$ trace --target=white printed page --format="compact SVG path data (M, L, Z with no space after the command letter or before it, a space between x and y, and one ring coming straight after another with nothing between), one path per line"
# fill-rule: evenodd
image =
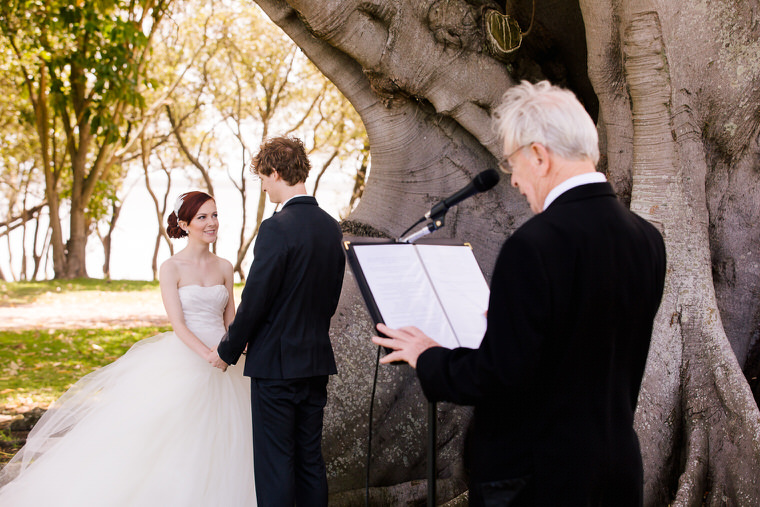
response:
M449 348L457 347L458 343L417 254L413 244L380 244L376 245L355 245L353 249L385 324L392 328L415 326L443 346Z
M423 262L444 310L458 340L458 347L478 348L486 330L487 321L485 316L488 306L490 291L470 247L466 246L450 246L426 244L415 245Z

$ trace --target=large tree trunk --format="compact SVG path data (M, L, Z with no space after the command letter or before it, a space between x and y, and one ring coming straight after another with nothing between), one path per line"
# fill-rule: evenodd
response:
M344 224L345 234L396 237L436 202L463 186L478 172L496 163L485 147L455 121L438 113L429 104L406 98L381 101L358 63L347 54L314 37L305 27L294 11L281 4L259 2L264 9L292 38L349 99L362 117L369 136L372 156L372 168L360 203ZM334 344L340 375L330 381L330 400L326 413L324 444L331 490L331 505L354 505L363 498L369 404L377 349L368 341L372 333L371 322L350 272L348 272L339 309L333 324ZM425 403L413 372L408 367L384 368L380 371L375 413L370 484L373 504L396 504L425 497L425 488L413 483L425 477ZM529 215L529 209L514 190L503 181L494 191L477 196L449 212L446 227L435 234L441 237L452 237L472 243L476 255L488 278L500 245L512 229ZM467 488L460 459L464 428L469 418L469 409L442 403L438 431L439 447L439 499L444 500L454 498ZM486 67L494 79L508 81L509 77L500 64L492 63Z
M620 166L632 168L632 209L662 226L670 261L666 289L653 335L652 351L643 383L636 423L645 462L646 504L698 505L707 491L707 505L722 505L725 500L743 505L760 503L760 488L754 479L760 467L760 413L727 338L716 297L711 258L710 213L722 214L722 209L709 210L706 192L711 150L715 148L717 126L725 121L723 107L739 111L745 87L738 81L734 90L721 88L720 77L737 74L738 66L748 63L743 56L719 54L726 41L748 37L738 18L733 26L720 26L738 12L718 11L709 15L697 9L677 13L675 7L642 0L619 2L581 1L588 28L589 46L595 49L589 60L593 84L598 91L605 124L626 130L608 138L608 153L632 153L632 163ZM742 111L738 119L754 140L757 134L757 110ZM744 165L742 151L752 159L758 154L744 142L732 155L736 168ZM736 336L739 357L743 363L753 329L744 329L745 336ZM758 312L756 298L740 302L744 315ZM603 52L610 47L620 47L620 59L616 61Z
M343 225L348 234L395 237L438 201L502 155L490 127L489 111L515 79L547 77L574 90L599 122L603 154L600 169L606 172L624 202L659 226L665 237L669 261L665 295L657 320L636 419L645 465L647 505L699 505L706 494L707 504L760 504L760 487L755 478L760 469L760 415L741 367L754 378L760 368L757 338L760 309L756 288L760 271L758 143L758 44L756 32L757 2L614 0L537 1L534 27L511 62L503 63L486 52L480 18L484 8L497 6L487 1L357 1L261 0L257 1L353 103L365 123L371 144L372 167L362 201ZM332 498L338 505L362 498L368 408L375 357L370 322L349 272L333 329L340 375L331 382L324 441ZM412 372L407 367L388 367L380 369L370 483L374 500L395 504L425 497L417 482L424 477L424 402ZM471 199L450 212L446 227L435 234L471 242L487 279L500 244L528 215L524 199L503 182L492 192ZM446 405L439 414L439 500L452 499L465 489L461 464L462 430L469 416L467 409ZM516 2L512 12L523 28L529 25L530 2Z

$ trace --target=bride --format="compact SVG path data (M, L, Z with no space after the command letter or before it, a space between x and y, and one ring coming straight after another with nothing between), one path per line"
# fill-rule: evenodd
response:
M161 265L160 273L161 294L173 331L142 340L116 361L82 378L52 405L30 433L26 444L0 472L0 505L15 506L168 506L255 506L249 380L242 375L242 362L224 372L211 366L207 357L215 348L234 316L232 265L208 250L217 237L218 220L215 200L204 192L189 192L180 196L170 217L167 232L171 238L188 237L187 246Z

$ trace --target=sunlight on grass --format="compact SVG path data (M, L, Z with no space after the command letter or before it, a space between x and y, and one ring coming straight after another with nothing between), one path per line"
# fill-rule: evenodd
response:
M57 280L26 282L0 282L0 306L7 306L32 303L39 296L48 293L60 294L79 291L93 291L114 292L158 290L158 282L146 281L124 280L80 279L72 280Z
M81 377L115 360L122 355L138 340L169 330L169 326L123 329L97 329L0 331L0 411L16 411L19 407L37 405L45 407L60 396Z

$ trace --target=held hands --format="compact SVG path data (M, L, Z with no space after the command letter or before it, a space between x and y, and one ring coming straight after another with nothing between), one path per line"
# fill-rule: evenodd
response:
M218 354L216 349L211 349L206 357L207 361L213 366L222 370L222 372L226 372L228 364L221 359Z
M439 344L426 335L416 327L410 326L397 329L391 329L381 323L377 325L377 330L389 337L385 338L378 336L373 336L372 341L376 344L394 350L394 352L388 354L379 361L384 364L396 361L404 361L414 368L416 367L417 360L420 354L429 348L439 346Z

